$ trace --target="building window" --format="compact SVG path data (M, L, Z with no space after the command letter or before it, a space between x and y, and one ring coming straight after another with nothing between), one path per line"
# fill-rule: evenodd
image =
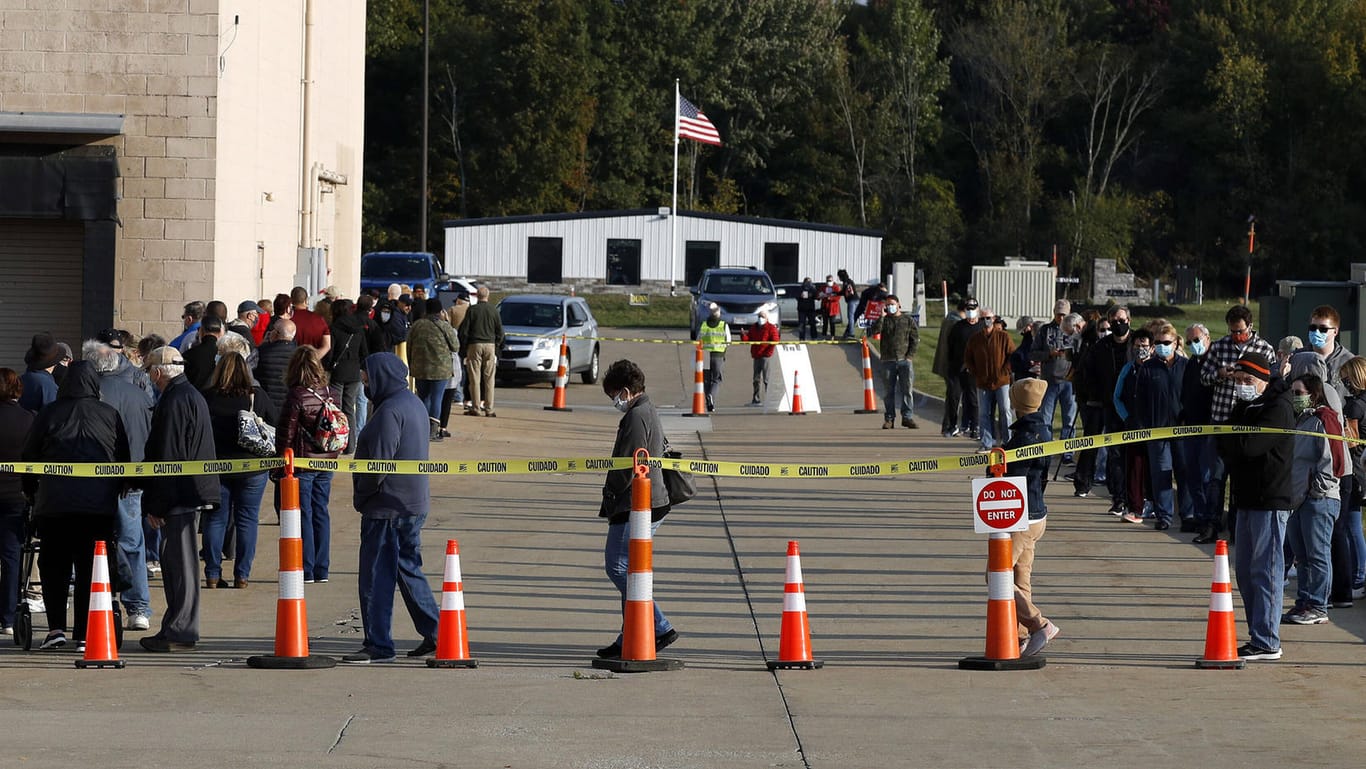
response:
M768 272L774 283L795 283L801 280L798 273L798 264L799 248L797 243L764 243L764 269Z
M641 239L607 239L606 266L607 284L612 285L640 285Z
M532 283L544 283L557 284L562 282L562 238L530 237L528 241L527 264L527 282Z
M684 278L686 286L696 286L700 282L703 272L707 269L718 267L720 263L720 241L687 241L685 245L685 259Z

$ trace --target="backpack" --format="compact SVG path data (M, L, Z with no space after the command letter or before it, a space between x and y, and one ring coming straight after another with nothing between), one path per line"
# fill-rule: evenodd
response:
M349 436L349 423L343 411L331 399L320 394L310 388L309 392L321 401L321 405L316 423L310 435L310 440L316 450L326 453L340 452L346 448Z

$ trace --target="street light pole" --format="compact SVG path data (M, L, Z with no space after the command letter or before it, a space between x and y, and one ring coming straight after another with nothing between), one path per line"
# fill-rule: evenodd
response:
M429 119L429 52L430 0L423 0L423 75L422 79L423 89L422 93L421 166L420 251L426 252L428 229L427 225L428 205L428 141Z

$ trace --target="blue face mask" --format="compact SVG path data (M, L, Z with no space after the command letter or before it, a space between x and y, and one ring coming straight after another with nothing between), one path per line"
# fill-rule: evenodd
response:
M1308 340L1312 347L1319 349L1326 347L1328 342L1328 336L1327 332L1313 330L1308 333Z
M1199 340L1194 340L1189 342L1188 343L1188 347L1192 356L1199 356L1205 353L1205 346L1203 342Z
M1154 349L1157 356L1162 359L1169 359L1174 355L1175 347L1173 344L1157 344Z

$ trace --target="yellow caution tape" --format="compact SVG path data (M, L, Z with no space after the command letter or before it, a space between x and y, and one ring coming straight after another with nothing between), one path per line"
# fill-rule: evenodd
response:
M651 458L650 463L663 468L719 477L762 478L854 478L885 477L984 467L991 463L988 453L846 464L770 463ZM556 458L447 460L375 460L295 458L295 468L347 473L439 475L507 475L599 472L632 468L633 459L624 457ZM142 478L187 475L245 473L284 467L283 458L209 461L121 463L0 463L0 472L50 476ZM1150 441L1213 435L1269 433L1312 436L1366 445L1366 440L1297 430L1226 425L1206 425L1132 430L1059 440L1004 451L1007 463L1079 451Z

